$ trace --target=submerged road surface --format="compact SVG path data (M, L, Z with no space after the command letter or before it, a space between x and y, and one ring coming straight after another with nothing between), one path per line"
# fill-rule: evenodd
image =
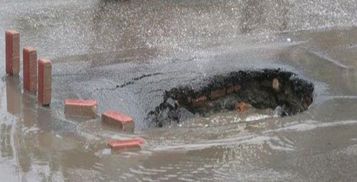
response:
M308 181L354 181L357 177L357 44L356 13L357 5L354 0L338 1L277 0L197 1L174 1L154 0L150 1L72 0L20 0L14 1L0 0L0 32L10 29L17 29L21 34L21 47L32 46L38 49L39 57L47 57L53 61L53 100L50 108L44 108L37 105L35 97L22 91L22 77L6 77L4 65L4 35L0 37L0 177L2 181ZM180 85L195 83L210 76L234 71L264 68L280 68L297 74L315 84L314 101L308 111L289 117L275 117L270 112L253 110L245 113L225 112L203 117L196 116L181 123L158 128L151 127L144 120L147 113L161 103L164 91ZM109 109L119 110L132 116L136 122L135 134L122 133L100 123L100 119L81 121L66 119L63 113L63 101L67 98L91 98L99 100L99 113ZM147 141L142 151L111 152L105 145L107 140L113 138L119 139L140 136Z

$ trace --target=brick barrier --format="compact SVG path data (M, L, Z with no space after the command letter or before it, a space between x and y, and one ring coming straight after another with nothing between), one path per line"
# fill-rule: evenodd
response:
M46 59L39 59L38 64L38 102L43 106L49 106L51 102L52 80L52 64L50 60Z
M37 54L36 49L29 47L25 47L23 50L23 78L24 90L31 92L36 92L37 88Z
M108 147L109 147L114 150L131 149L140 149L143 144L144 144L144 140L140 138L134 138L136 139L119 140L112 140L107 143Z
M125 131L129 131L133 132L134 130L135 125L133 120L131 117L121 113L113 111L108 111L102 114L102 122L109 124L118 126L121 130Z
M37 50L31 47L25 47L23 50L23 85L24 91L32 92L37 94L38 103L43 106L48 106L51 104L52 86L52 64L50 60L41 58L37 61ZM17 31L11 30L5 31L6 73L11 76L14 75L18 75L20 71L20 35ZM71 117L92 118L96 118L97 112L97 104L96 100L67 99L64 101L65 107L65 115ZM112 111L108 111L102 114L102 121L105 123L117 125L122 131L134 131L135 123L131 117L121 113ZM113 140L108 142L107 144L111 149L115 150L140 148L144 144L144 140L140 138L133 138L135 139L119 140ZM9 101L10 99L12 104L14 99L10 97L13 92L7 89L8 106L10 106ZM20 77L12 77L17 79Z
M97 101L95 100L91 100L73 99L66 99L65 102L65 113L66 117L70 117L89 118L96 118L97 112Z
M5 36L6 62L6 73L9 75L16 75L19 73L20 69L20 35L17 31L13 30L9 30L5 32Z

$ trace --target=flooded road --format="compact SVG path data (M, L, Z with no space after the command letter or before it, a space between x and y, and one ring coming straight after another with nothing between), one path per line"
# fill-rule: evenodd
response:
M22 77L5 77L5 55L4 36L0 36L0 69L3 70L0 82L0 176L3 181L230 181L353 181L357 176L357 70L357 12L357 4L355 0L342 1L274 0L200 1L174 1L152 0L148 1L82 0L20 0L16 1L0 0L0 33L11 28L21 32L21 47L30 45L38 49L39 57L47 57L53 61L53 100L50 108L44 108L37 105L35 97L22 91ZM234 71L264 68L278 68L296 73L301 77L315 83L314 102L307 111L290 117L275 117L270 112L254 110L243 114L232 112L219 113L206 117L193 117L181 123L159 128L150 127L144 120L147 113L161 103L164 91L180 85L197 83L210 76ZM100 123L99 115L96 120L80 121L66 119L63 113L64 108L63 101L67 98L96 98L99 103L98 114L110 108L132 115L136 122L135 134L123 133ZM110 152L105 143L112 138L119 139L139 136L147 141L141 151Z

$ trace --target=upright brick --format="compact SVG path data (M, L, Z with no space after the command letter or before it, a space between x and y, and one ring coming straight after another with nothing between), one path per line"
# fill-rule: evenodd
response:
M20 35L17 31L13 30L9 30L5 32L5 36L6 62L6 73L10 75L16 75L19 73L20 69Z
M23 78L24 90L31 92L36 92L37 88L37 54L36 49L29 47L27 47L23 49Z
M38 103L44 106L49 106L51 102L52 80L52 64L50 60L46 59L39 59L38 62Z
M73 99L66 99L65 102L65 113L66 117L75 117L88 119L92 119L96 118L97 110L97 104L96 100L91 100Z
M135 125L133 120L131 117L119 112L112 111L108 111L102 114L102 122L118 126L121 130L126 131L134 131L134 129Z

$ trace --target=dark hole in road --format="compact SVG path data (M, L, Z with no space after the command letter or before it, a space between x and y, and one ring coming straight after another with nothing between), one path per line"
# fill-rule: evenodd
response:
M201 116L206 116L211 113L229 111L243 108L246 103L258 109L265 109L270 108L275 110L279 110L278 115L282 116L289 116L301 112L306 111L313 101L313 95L314 87L311 82L299 78L296 74L278 69L265 69L256 71L241 71L233 72L223 75L218 75L205 79L202 85L197 86L193 85L186 85L177 87L165 92L163 102L147 115L147 119L150 124L159 127L161 127L172 122L179 122L193 115L198 114Z

